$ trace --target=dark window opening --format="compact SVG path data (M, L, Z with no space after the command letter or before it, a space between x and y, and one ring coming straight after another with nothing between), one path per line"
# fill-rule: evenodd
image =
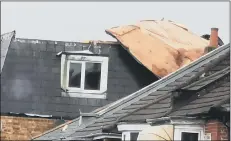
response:
M73 87L80 88L81 80L81 72L82 64L78 63L70 63L69 76L69 87Z
M101 63L92 63L88 62L87 64L86 62L85 77L85 86L84 84L85 88L83 89L92 90L100 90L100 83L101 79L100 81L101 75Z
M133 141L137 141L138 135L140 133L130 133L130 140Z
M194 133L182 132L181 135L181 141L198 141L198 133Z

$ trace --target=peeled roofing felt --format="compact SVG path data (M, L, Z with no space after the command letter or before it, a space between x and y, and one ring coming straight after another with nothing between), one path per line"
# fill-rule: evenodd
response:
M197 35L189 31L188 28L183 25L176 23L172 21L160 20L144 20L146 21L141 21L133 25L127 25L115 27L106 30L106 33L117 39L135 58L156 75L159 77L163 77L175 71L183 66L188 64L202 56L204 53L204 49L209 45L209 41L204 39Z

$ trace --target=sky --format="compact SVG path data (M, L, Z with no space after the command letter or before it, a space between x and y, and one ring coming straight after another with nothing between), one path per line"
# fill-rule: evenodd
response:
M230 31L229 26L229 2L1 2L1 34L15 30L16 30L16 37L19 38L42 39L46 40L67 41L105 40L114 40L111 36L106 34L105 30L115 26L133 24L141 20L159 20L163 18L167 20L171 20L184 25L187 27L193 32L199 35L210 34L211 27L215 27L219 28L219 36L223 41L225 43L229 43L229 36Z

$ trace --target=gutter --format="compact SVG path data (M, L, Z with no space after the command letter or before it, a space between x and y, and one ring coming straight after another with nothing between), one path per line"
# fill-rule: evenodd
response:
M111 133L94 133L96 134L92 134L83 136L78 136L67 138L64 139L67 140L74 140L79 139L77 140L81 139L85 140L89 140L90 137L93 141L94 140L108 138L121 139L121 134ZM89 139L86 139L87 138Z

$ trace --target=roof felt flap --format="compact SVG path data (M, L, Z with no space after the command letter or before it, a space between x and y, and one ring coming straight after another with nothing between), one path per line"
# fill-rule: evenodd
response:
M107 33L118 40L134 57L157 76L162 77L167 75L175 71L181 67L188 64L203 55L205 47L208 46L208 41L195 34L191 32L186 28L180 24L172 21L162 20L145 20L132 25L128 25L115 27L106 30L106 34Z

